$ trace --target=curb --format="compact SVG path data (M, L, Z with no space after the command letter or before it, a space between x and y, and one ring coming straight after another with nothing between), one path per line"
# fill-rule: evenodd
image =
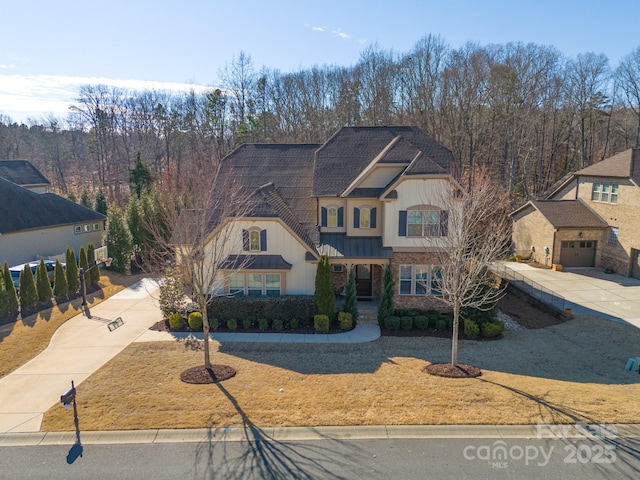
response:
M585 424L565 425L537 424L539 425L395 425L296 427L181 429L164 429L117 431L94 431L80 432L81 443L86 445L186 443L229 442L339 440L357 440L370 439L377 440L400 439L528 439L533 440L556 439L576 439L586 438L595 440L606 438L640 438L640 424L625 424L589 425ZM0 434L0 447L29 446L72 445L77 443L78 437L74 431L61 432L13 433ZM609 435L603 435L601 428L606 428Z

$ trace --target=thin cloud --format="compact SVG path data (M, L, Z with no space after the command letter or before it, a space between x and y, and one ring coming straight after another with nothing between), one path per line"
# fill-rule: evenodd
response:
M4 64L0 64L0 69L7 70L11 70L15 69L15 65L13 64L8 64L10 65Z
M332 31L331 33L340 38L347 40L351 38L351 36L344 32L340 29L339 28L337 29Z

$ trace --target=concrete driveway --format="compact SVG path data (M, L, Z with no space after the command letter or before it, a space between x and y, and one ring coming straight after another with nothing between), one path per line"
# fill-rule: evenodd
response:
M162 317L157 305L158 282L151 279L144 279L139 282L109 298L91 309L91 319L79 314L65 323L56 331L48 347L38 356L8 375L0 379L0 433L15 432L39 432L44 412L60 401L60 395L70 388L72 379L78 385L145 332ZM110 332L106 323L119 317L123 318L123 325ZM69 419L73 422L73 413Z
M523 263L505 262L503 266L524 277L524 281L530 284L534 282L555 295L556 300L549 300L550 295L544 294L540 298L548 303L554 302L558 306L557 297L564 297L564 308L571 308L574 314L592 315L618 321L623 321L640 328L640 280L615 274L606 274L602 269L592 268L573 268L560 271L536 268Z

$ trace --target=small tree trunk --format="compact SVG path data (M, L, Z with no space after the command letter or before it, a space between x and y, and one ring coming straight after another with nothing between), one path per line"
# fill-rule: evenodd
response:
M458 362L458 339L459 323L460 307L457 303L453 308L454 316L453 322L452 345L452 358L451 362L452 366L456 366Z
M210 328L207 311L206 303L203 308L201 304L201 310L203 321L204 348L204 365L207 370L211 368L210 354L209 337Z

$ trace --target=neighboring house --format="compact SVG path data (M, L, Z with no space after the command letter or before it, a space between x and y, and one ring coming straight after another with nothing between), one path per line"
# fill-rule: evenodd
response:
M63 254L68 246L74 249L77 255L81 246L87 247L90 242L97 247L101 245L105 227L106 216L52 193L35 193L12 182L0 177L0 263L7 262L11 265L20 264L44 257L45 259Z
M630 149L567 176L542 200L530 201L511 214L514 221L513 236L516 255L533 255L534 259L547 265L558 264L564 267L597 267L607 269L622 275L640 278L640 149Z
M28 160L0 160L0 178L3 178L20 186L36 193L47 193L50 183Z
M443 307L431 282L439 272L435 254L440 251L438 240L447 234L447 214L438 203L444 189L450 188L453 153L415 127L343 127L322 145L248 144L239 147L222 160L218 179L219 185L234 181L255 193L251 211L236 219L233 227L238 240L221 266L227 267L222 290L229 295L274 295L314 294L317 263L321 255L328 255L332 265L334 289L338 295L343 289L349 268L355 268L357 293L360 298L379 298L382 293L383 268L390 264L395 280L395 301L398 306ZM224 219L215 219L218 226Z

